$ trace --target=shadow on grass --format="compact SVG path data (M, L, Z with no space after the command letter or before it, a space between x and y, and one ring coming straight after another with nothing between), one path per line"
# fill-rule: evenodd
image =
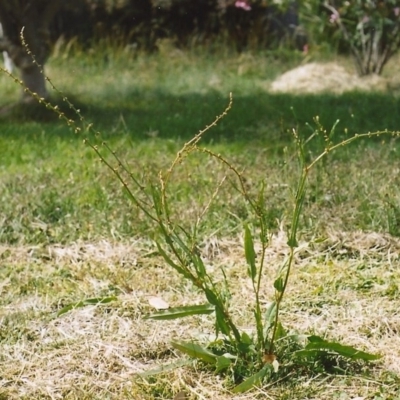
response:
M0 106L0 124L8 124L49 123L58 122L60 119L58 114L44 104L41 104L35 101L27 103L21 103L21 102L6 104ZM76 118L76 114L67 103L63 102L60 96L53 96L50 100L51 104L58 107L60 111L64 113L69 118ZM73 96L70 96L69 99L74 106L79 110L81 106L87 109L87 106Z
M291 138L291 132L294 128L298 129L301 135L307 136L313 131L307 124L316 127L314 119L317 115L323 127L329 131L337 119L341 120L336 131L338 137L380 130L400 130L400 99L386 94L353 92L340 95L301 95L273 94L259 92L252 96L234 96L233 108L223 120L207 134L205 140L214 142L223 141L284 141ZM219 92L210 92L203 94L193 93L179 96L157 91L133 91L123 97L117 98L98 99L89 104L70 97L71 101L83 114L87 122L94 122L96 127L106 138L123 133L128 134L135 140L144 140L152 137L187 140L213 121L225 108L229 101L228 95L223 97ZM41 105L32 105L26 108L16 107L8 114L0 117L0 127L7 125L8 129L0 129L0 135L17 133L18 137L25 134L29 137L31 123L42 125L42 129L68 136L69 127L61 128L62 123L55 114ZM77 119L68 105L56 98L54 101L70 118Z

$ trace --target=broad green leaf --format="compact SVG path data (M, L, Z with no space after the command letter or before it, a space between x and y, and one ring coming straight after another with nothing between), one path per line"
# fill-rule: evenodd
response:
M214 372L218 373L225 370L230 367L230 366L232 363L232 361L228 358L224 356L217 356L216 363L216 371Z
M248 378L240 384L235 387L232 391L234 393L242 393L247 391L251 389L255 386L261 383L267 374L269 370L271 370L272 366L268 364L263 367L260 371Z
M193 360L183 359L169 364L163 365L157 368L142 372L143 373L137 373L137 376L144 378L172 371L183 366L185 366L193 364Z
M249 345L253 344L253 342L251 338L246 332L242 332L241 337L241 342L244 344Z
M270 303L265 313L265 324L267 328L270 328L274 322L276 314L276 302L274 301Z
M278 322L277 327L275 333L275 338L273 339L277 340L281 339L287 336L287 332L286 331L282 325L281 322Z
M117 297L107 297L103 298L95 298L87 299L74 303L72 303L64 307L60 310L57 312L56 316L58 317L64 314L73 309L84 307L88 305L106 304L107 303L117 300Z
M242 332L240 339L240 343L238 344L238 348L240 352L248 354L253 352L255 351L254 344L253 340L252 339L246 332Z
M204 292L208 301L213 305L217 306L221 305L221 303L217 296L211 289L205 287Z
M294 352L295 356L299 357L300 358L302 357L314 360L315 359L323 354L326 354L326 351L322 350L310 350L305 349L301 350Z
M161 311L153 313L145 317L144 319L165 320L169 320L181 318L194 315L206 314L210 314L215 311L215 307L208 303L201 305L193 305L180 307L176 307Z
M284 287L284 283L282 278L280 277L275 280L273 286L274 284L274 288L279 292L282 293Z
M254 283L254 281L256 277L256 272L257 274L255 259L256 261L256 254L254 248L254 244L252 236L250 229L246 223L245 228L245 234L244 241L245 255L248 266L248 273Z
M217 356L208 350L194 343L188 342L180 342L172 341L171 343L173 347L188 355L193 358L198 359L210 364L216 364L217 360Z
M359 350L351 346L347 346L334 342L329 342L317 336L311 336L307 339L311 342L307 344L305 348L307 350L327 350L332 351L341 356L354 360L360 359L366 361L372 361L381 358L381 356L368 353Z
M307 340L310 342L322 343L326 341L325 340L319 336L315 335L311 335L307 337Z

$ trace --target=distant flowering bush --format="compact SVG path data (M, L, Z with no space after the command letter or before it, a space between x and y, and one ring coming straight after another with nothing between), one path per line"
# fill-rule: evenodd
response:
M246 1L236 1L235 3L235 7L238 8L240 8L246 11L250 11L251 9L251 8L250 4Z
M350 47L359 75L365 75L373 73L380 74L388 61L395 53L400 46L400 13L399 0L360 0L350 1L330 0L324 2L324 6L329 12L328 24L336 26Z

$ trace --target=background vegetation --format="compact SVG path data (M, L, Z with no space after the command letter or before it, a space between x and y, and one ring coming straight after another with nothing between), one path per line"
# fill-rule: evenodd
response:
M211 45L218 41L239 50L273 47L283 43L301 46L300 42L305 40L304 28L297 30L292 24L299 25L298 2L270 2L261 0L237 2L230 0L151 0L119 1L111 0L99 1L88 0L68 2L61 7L52 26L53 38L62 36L67 40L74 38L87 45L105 38L119 38L120 43L144 50L153 51L157 49L157 40L167 37L173 39L176 45L182 48L196 44Z
M61 56L52 60L49 72L66 93L79 80L72 98L79 99L77 104L89 121L96 121L96 125L113 147L129 154L133 168L144 169L150 174L156 174L160 166L156 153L166 162L177 149L206 123L214 118L226 102L230 89L234 94L234 106L228 117L214 128L205 139L212 146L225 149L257 171L274 166L275 174L294 174L287 168L296 168L297 162L293 156L291 130L295 127L304 138L311 133L314 117L319 116L319 123L328 128L338 119L337 136L343 138L352 134L383 129L395 130L399 124L398 97L385 93L359 93L308 95L271 94L262 87L281 70L295 64L297 60L280 61L272 55L252 55L238 56L227 53L223 58L201 51L187 54L172 50L173 57L167 62L161 62L163 55L142 55L127 60L123 53L70 57L66 65ZM2 163L7 179L13 179L9 168L21 173L14 175L28 184L24 186L9 182L3 191L5 222L1 240L7 242L31 242L36 235L39 241L52 232L58 232L52 240L61 241L104 236L111 227L119 235L133 235L131 223L125 220L127 203L114 191L108 193L109 176L93 167L87 178L93 185L73 185L65 191L54 188L52 196L47 186L37 184L49 170L44 164L58 162L51 184L63 186L70 178L71 167L76 170L71 176L75 176L82 167L80 161L81 157L95 160L95 155L83 146L76 148L83 138L72 133L50 114L34 107L31 113L24 111L3 119L1 132L2 142ZM387 225L385 190L379 193L371 189L359 206L366 213L359 219L341 212L337 217L344 225L345 230L356 228L386 231ZM31 201L25 195L35 187L35 202L49 204L49 208L38 207L35 212L36 218L45 224L49 230L41 231L24 222L24 212L20 213L21 204ZM97 212L107 214L116 200L118 202L116 219L93 218L89 225L67 231L66 216L74 224L87 219L73 216L87 202L87 215ZM343 160L343 175L347 175L346 159L355 162L354 154L362 156L378 145L376 140L371 143L360 144L362 149L349 149L334 155L328 163ZM359 193L358 188L351 183L347 185L335 170L334 180L341 183L331 200L337 203L350 196L349 192ZM291 201L284 189L278 197L271 196L272 208L277 215L271 220L282 218ZM388 146L378 146L380 152L387 152L386 160L398 156L395 142ZM4 93L16 94L14 83L3 76ZM321 186L324 180L331 185L328 166L326 177L314 187L321 193L332 191ZM308 151L315 153L323 147L323 140L317 140ZM226 224L238 224L234 217L228 217L224 224L216 223L221 230ZM248 172L257 182L268 178ZM71 197L76 193L83 198L77 204ZM54 160L53 155L58 147L63 155ZM190 197L190 184L180 189ZM36 170L39 176L24 177L24 172L31 174ZM33 170L31 163L38 159L40 166ZM396 189L394 184L387 195L391 197ZM42 112L43 123L35 121ZM71 145L75 156L68 153ZM260 159L259 148L265 156ZM12 199L20 205L16 208ZM373 173L365 169L365 174Z

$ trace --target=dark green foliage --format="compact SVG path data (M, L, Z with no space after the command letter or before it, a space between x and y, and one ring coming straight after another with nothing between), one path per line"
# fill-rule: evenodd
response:
M129 46L133 52L140 48L151 51L157 49L157 39L171 38L178 47L186 47L195 44L208 44L217 41L239 50L274 47L284 44L290 47L302 47L306 40L304 30L295 28L299 25L298 8L293 1L278 7L259 1L249 1L250 10L235 6L235 1L222 2L215 0L147 0L123 1L109 0L100 1L90 0L80 1L74 0L64 3L54 19L52 26L53 41L60 37L66 41L76 38L86 47L96 41L111 41Z

